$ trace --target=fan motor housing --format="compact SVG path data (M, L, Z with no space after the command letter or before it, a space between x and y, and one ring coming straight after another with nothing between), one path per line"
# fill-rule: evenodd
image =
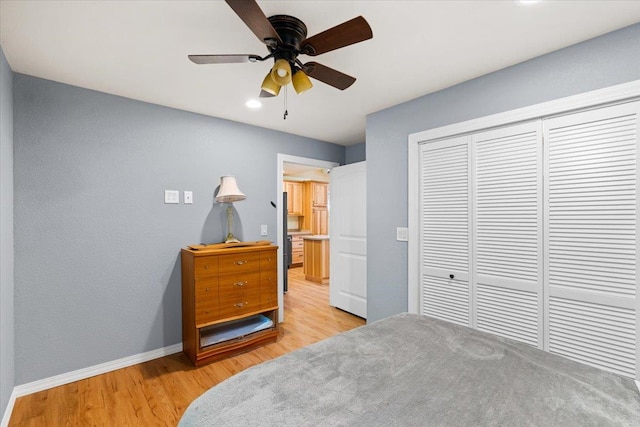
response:
M284 46L279 44L276 49L288 50L295 51L296 54L300 52L301 44L306 38L307 34L307 27L300 19L287 15L275 15L267 18L282 40Z

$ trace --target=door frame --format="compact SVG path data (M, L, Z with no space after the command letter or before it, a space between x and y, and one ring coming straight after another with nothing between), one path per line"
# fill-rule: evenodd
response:
M283 181L284 163L294 163L306 166L331 169L341 165L336 162L296 156L279 153L277 155L277 173L276 177L277 201L276 205L277 213L277 244L279 248L277 252L278 282L278 323L284 322L284 301L283 297L284 279L283 275L288 273L283 268L283 252L284 246L283 235L284 231L282 221L279 219L283 218L284 208L282 205L280 196L283 191Z
M417 314L420 310L420 291L419 287L420 279L420 225L420 205L419 170L420 165L419 146L424 143L432 141L487 129L560 114L601 105L629 101L640 96L640 80L635 80L630 82L533 105L513 110L411 134L408 137L408 236L414 236L409 239L407 256L408 282L408 312Z

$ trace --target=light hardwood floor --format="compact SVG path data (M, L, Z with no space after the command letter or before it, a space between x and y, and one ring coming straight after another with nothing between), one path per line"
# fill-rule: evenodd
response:
M208 389L229 377L247 368L323 339L364 324L363 319L329 306L328 286L305 281L300 267L290 271L289 291L285 296L285 322L280 325L280 333L278 341L237 356L212 363L199 368L193 368L183 354L176 354L26 396L16 400L9 426L175 426L189 403Z

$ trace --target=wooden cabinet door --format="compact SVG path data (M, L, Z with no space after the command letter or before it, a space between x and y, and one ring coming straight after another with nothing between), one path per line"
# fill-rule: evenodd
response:
M287 207L288 215L303 215L303 190L304 186L303 183L295 182L291 182L285 181L284 191L288 193L287 202Z
M328 187L326 183L312 182L312 207L327 207L328 203Z
M314 208L312 215L312 234L317 235L325 235L329 234L329 219L328 210L325 208Z

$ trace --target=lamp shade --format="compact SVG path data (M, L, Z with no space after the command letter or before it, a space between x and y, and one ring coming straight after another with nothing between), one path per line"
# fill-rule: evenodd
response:
M308 90L312 88L312 83L304 71L299 70L293 75L292 82L295 92L299 94Z
M273 96L277 96L281 88L281 86L276 83L273 79L272 77L271 70L266 76L263 81L261 88L264 91Z
M216 202L225 203L240 201L246 199L246 195L241 192L237 185L235 177L231 176L222 176L219 191L215 198Z
M291 67L288 61L284 59L277 59L272 69L271 73L271 77L275 83L280 86L284 86L290 83L292 78L291 74Z

